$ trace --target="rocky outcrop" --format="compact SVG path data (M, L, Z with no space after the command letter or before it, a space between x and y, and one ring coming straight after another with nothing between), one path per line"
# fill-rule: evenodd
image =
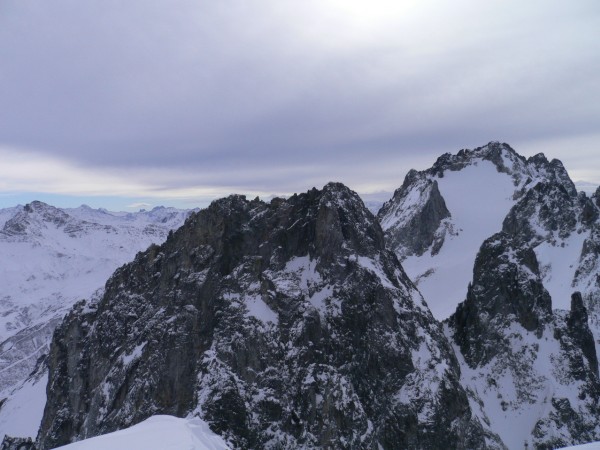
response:
M458 306L456 312L448 321L454 331L454 337L466 362L472 367L486 364L499 355L512 351L511 344L507 338L506 331L513 323L517 323L539 338L550 320L552 313L550 296L543 286L535 253L529 248L514 247L505 233L499 233L485 241L477 257L474 268L473 283L469 286L466 300Z
M428 250L435 256L443 244L447 230L443 226L444 220L450 218L450 213L439 190L437 181L428 179L412 169L407 175L401 188L395 191L393 198L384 204L378 214L380 220L387 237L387 245L391 248L399 249L398 256L402 259L407 256L414 255L420 256Z
M454 342L461 359L465 361L462 382L475 403L482 405L480 415L482 421L489 421L491 430L525 429L525 434L500 432L500 436L510 449L527 439L537 449L548 449L599 440L600 383L598 376L598 363L594 339L588 325L588 316L580 293L572 294L571 311L552 311L551 298L544 286L535 253L528 245L517 245L517 240L503 232L492 237L483 244L475 264L473 282L468 291L467 298L447 321L447 334ZM519 416L528 416L529 425L515 422Z
M31 438L16 438L5 435L1 444L0 445L0 450L36 450L35 444Z
M448 341L392 252L385 249L383 231L357 195L342 185L330 183L325 188L266 203L235 196L213 202L210 207L194 215L161 246L153 246L114 274L97 304L80 303L56 331L49 357L48 401L39 436L40 448L48 448L129 426L154 414L199 415L237 448L503 448L497 437L473 416L466 393L459 384L460 371Z

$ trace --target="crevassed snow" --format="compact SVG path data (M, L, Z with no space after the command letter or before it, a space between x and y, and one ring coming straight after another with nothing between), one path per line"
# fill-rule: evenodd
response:
M14 394L8 396L6 401L2 406L2 413L0 416L0 438L5 434L21 437L30 437L35 439L42 419L44 407L46 402L46 387L48 379L47 374L37 379L30 379L23 382L21 386L14 390Z
M481 159L475 164L456 172L447 171L443 178L436 178L440 192L451 215L451 221L459 235L447 235L446 240L439 253L433 257L429 252L419 257L411 256L405 259L402 263L405 270L411 279L415 281L434 315L439 320L447 319L455 310L457 305L465 299L468 283L472 281L472 271L476 255L483 241L501 229L503 220L514 203L513 196L515 189L512 177L505 173L498 172L493 163Z
M543 279L544 286L551 295L553 308L570 310L571 295L576 289L573 285L575 274L578 267L583 245L587 235L586 233L572 233L569 237L563 240L560 245L553 245L549 242L543 242L534 249L538 260Z
M186 419L163 415L157 415L129 428L115 432L81 441L57 448L61 450L187 450L225 450L230 448L222 438L211 431L207 423L197 418L190 418Z

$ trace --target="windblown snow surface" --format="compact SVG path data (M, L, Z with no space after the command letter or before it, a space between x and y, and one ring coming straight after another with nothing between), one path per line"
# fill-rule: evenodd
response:
M163 415L157 415L129 428L115 432L81 441L57 448L61 450L226 450L230 448L222 438L211 431L207 423L197 418L184 419Z

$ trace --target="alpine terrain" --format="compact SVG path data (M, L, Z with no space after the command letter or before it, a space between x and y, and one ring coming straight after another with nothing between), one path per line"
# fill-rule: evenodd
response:
M445 331L461 364L463 386L467 389L473 409L510 448L521 448L526 441L538 448L553 448L600 439L597 345L600 340L598 313L600 294L600 220L600 189L590 197L577 191L560 161L549 161L541 154L525 159L507 145L493 142L484 147L441 156L431 168L421 172L411 171L393 197L378 213L390 247L395 252L439 319L445 320Z
M343 185L331 183L319 190L267 203L232 195L191 216L162 246L153 246L112 275L100 300L79 303L57 330L49 356L48 400L38 439L40 448L53 447L130 426L154 414L197 415L237 448L442 448L502 448L497 437L472 412L466 392L459 384L460 370L451 346L394 254L386 249L382 228L357 195Z
M70 209L60 209L38 201L26 205L0 210L0 286L0 434L36 438L44 407L47 371L43 361L48 352L53 330L76 301L99 295L107 279L120 265L131 260L137 252L146 249L151 243L164 241L169 231L180 226L189 212L159 207L152 210L133 213L112 213L83 206Z
M0 217L42 217L47 235L60 236L62 254L84 259L63 272L61 295L69 300L53 301L53 277L45 284L42 273L54 274L61 255L36 271L15 268L13 293L32 285L42 293L29 309L29 323L22 308L5 314L18 332L37 333L41 348L30 366L31 376L0 407L0 419L28 402L39 402L36 442L5 438L5 449L97 448L98 442L144 442L152 426L172 429L174 438L201 449L201 441L238 449L340 448L345 449L553 449L600 440L600 384L598 358L600 338L600 187L591 194L578 191L561 162L539 154L526 159L506 144L492 142L482 147L443 155L426 171L411 170L388 202L374 215L356 193L340 183L267 202L234 194L192 214L162 242L173 222L145 243L156 242L112 273L103 289L95 291L110 273L97 274L98 285L84 293L77 283L95 270L84 265L86 253L63 243L96 233L94 226L115 226L82 218L83 210L61 212L68 217L47 220L47 204L0 211ZM6 246L21 243L20 226L5 224ZM90 240L89 252L121 254L116 248ZM12 427L14 437L33 437L31 426L25 434ZM14 261L36 261L15 251ZM28 346L21 359L34 352Z

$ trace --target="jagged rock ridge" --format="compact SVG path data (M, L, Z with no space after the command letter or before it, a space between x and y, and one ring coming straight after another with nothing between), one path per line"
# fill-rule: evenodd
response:
M49 359L48 401L39 436L40 448L48 448L131 425L153 414L199 415L238 448L463 448L503 448L497 437L472 416L467 396L458 383L459 369L447 340L393 254L385 249L383 231L356 194L339 184L329 184L323 189L265 203L235 195L218 201L193 216L161 246L153 246L111 276L101 301L78 305L55 333Z
M483 244L475 265L474 279L468 290L467 298L447 321L447 335L454 341L462 366L462 383L469 393L475 413L495 431L499 434L509 448L515 448L526 440L537 449L549 449L600 440L600 383L598 377L598 361L592 333L588 325L588 317L580 292L572 294L571 311L552 310L550 295L544 287L535 252L528 246L515 246L515 242L505 233L498 233Z
M523 239L530 241L539 230L544 229L563 237L582 228L578 223L582 208L586 210L581 223L586 227L596 220L598 210L583 193L579 194L561 162L556 159L549 161L542 153L525 159L507 144L491 142L485 146L470 150L461 150L455 155L447 153L438 158L430 169L418 172L413 170L408 173L403 184L378 213L389 246L398 256L408 274L426 298L435 317L442 320L451 315L457 304L465 298L467 285L472 279L472 268L479 248L483 241L503 229L511 233L517 233L511 227L527 234ZM534 242L532 246L552 240L547 236ZM568 295L561 294L564 307L568 308ZM530 221L531 216L539 216L539 222ZM513 214L519 210L518 218ZM521 203L518 209L512 208Z

